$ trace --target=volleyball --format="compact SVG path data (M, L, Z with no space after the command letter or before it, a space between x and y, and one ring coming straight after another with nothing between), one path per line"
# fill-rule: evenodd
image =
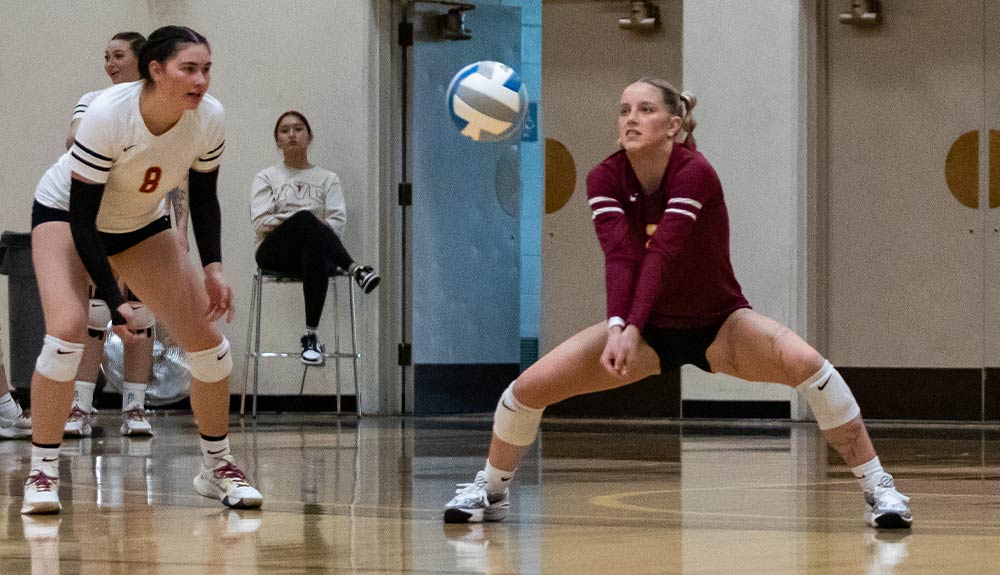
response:
M480 61L464 67L452 78L447 93L447 103L450 116L463 135L475 141L501 141L517 132L523 122L527 105L527 93L517 72L505 64L492 61Z

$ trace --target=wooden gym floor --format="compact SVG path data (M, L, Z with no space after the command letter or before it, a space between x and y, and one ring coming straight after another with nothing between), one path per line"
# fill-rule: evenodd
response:
M64 442L61 493L65 511L59 516L24 518L18 512L31 442L0 441L0 574L234 574L328 572L333 573L736 573L923 574L1000 572L1000 427L872 425L872 433L883 463L911 499L916 524L910 532L878 532L863 524L861 494L848 469L828 451L813 424L762 423L546 421L540 443L516 478L511 515L504 524L442 525L441 508L459 482L470 481L484 461L490 426L489 418L356 418L314 414L262 415L255 425L235 423L230 437L237 457L265 495L264 510L236 512L195 494L191 482L200 458L190 414L158 413L151 419L158 436L147 440L119 438L115 414L101 414L94 438Z

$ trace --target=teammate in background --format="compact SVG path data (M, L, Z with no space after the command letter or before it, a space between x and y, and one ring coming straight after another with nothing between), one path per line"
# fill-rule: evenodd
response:
M4 391L0 398L0 439L21 438L27 438L31 436L31 427L32 423L30 417L25 417L20 406L10 393L14 389L9 385L3 360L3 353L0 349L0 390Z
M73 399L72 383L84 351L88 316L88 285L90 280L105 294L114 331L125 341L138 339L135 313L118 288L112 266L167 328L188 355L191 375L191 404L201 439L202 465L193 482L197 492L235 508L259 507L264 500L231 457L228 439L229 378L233 364L228 342L213 323L220 318L232 319L232 289L223 276L221 258L221 210L217 195L217 177L225 142L222 105L207 93L212 63L208 40L188 27L168 26L157 29L139 51L140 81L116 85L98 94L82 118L72 147L41 179L32 212L33 259L46 323L46 334L31 385L35 421L30 472L24 487L22 514L59 512L59 446ZM165 211L163 197L187 175L189 182L192 224L204 273L203 283L178 243Z
M728 217L721 184L714 170L693 142L695 96L680 92L661 79L643 78L623 90L618 115L619 149L591 171L587 179L588 202L605 261L607 320L581 331L536 362L503 392L496 410L488 461L471 484L460 484L456 495L444 507L445 522L499 521L506 516L509 505L509 484L522 458L535 439L544 408L570 397L620 387L683 364L752 381L783 383L798 390L811 407L823 435L858 477L866 505L865 519L871 526L905 528L913 523L907 497L896 490L892 476L883 470L849 387L831 364L789 328L751 310L735 277L730 259ZM688 133L683 145L674 142L681 130Z
M324 308L330 273L339 267L349 273L366 294L377 288L380 278L373 267L356 264L340 240L346 221L345 201L338 175L308 162L308 149L313 137L310 125L303 114L293 110L280 115L274 129L274 139L285 160L258 173L252 183L251 217L257 236L256 262L263 269L272 270L302 278L305 306L305 332L301 339L301 361L309 366L323 364L323 349L316 332Z
M145 392L152 374L155 318L143 304L137 300L131 291L126 289L124 294L132 304L140 321L135 322L149 327L141 330L144 337L123 345L123 393L121 434L133 436L152 436L153 431L145 413ZM86 347L74 387L74 403L64 429L65 436L84 437L92 435L93 400L104 351L104 342L109 316L103 293L92 293ZM138 52L147 39L139 32L119 32L109 40L104 54L105 70L113 84L138 81L140 77L138 66ZM187 195L186 182L168 193L169 203L173 206L178 239L187 252ZM84 94L75 107L66 144L67 150L71 147L81 118L102 89Z

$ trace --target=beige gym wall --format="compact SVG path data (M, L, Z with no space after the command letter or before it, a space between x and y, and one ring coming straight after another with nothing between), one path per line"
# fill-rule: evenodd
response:
M236 318L223 329L238 353L232 380L233 392L242 389L243 357L250 299L254 238L249 219L249 182L258 171L281 160L271 134L277 115L292 107L306 114L316 134L309 159L340 174L349 211L344 243L359 262L379 262L380 217L378 194L384 173L379 165L380 74L374 72L389 55L380 54L378 22L387 12L381 0L298 1L293 3L228 0L195 3L185 0L135 2L130 0L73 2L50 0L9 0L0 9L0 129L2 133L0 187L4 209L0 211L0 229L29 232L32 196L39 177L61 154L71 112L80 94L110 85L102 67L105 43L116 31L135 30L148 34L161 24L189 25L208 37L213 47L213 78L210 92L224 103L227 114L227 148L220 177L220 198L223 208L223 249L225 272L235 291ZM299 286L274 288L265 302L266 344L296 350L304 321ZM379 294L359 298L361 346L365 353L360 374L362 381L377 381ZM262 394L298 394L302 366L293 359L264 361ZM311 369L304 388L306 394L328 394L333 387L333 368ZM0 340L7 349L7 281L0 281L0 321L4 327ZM363 390L370 409L378 401L375 386ZM348 367L346 393L354 393Z

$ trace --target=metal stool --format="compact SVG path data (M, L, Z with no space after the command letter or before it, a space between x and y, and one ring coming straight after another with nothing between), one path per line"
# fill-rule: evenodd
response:
M243 392L241 396L240 415L244 415L251 358L253 363L252 418L257 416L257 404L259 369L259 359L281 357L281 358L300 357L300 352L273 352L260 350L260 340L262 309L262 291L265 283L302 283L300 278L258 267L253 278L249 326L248 325ZM357 415L361 415L361 396L358 380L358 360L361 356L357 346L355 297L353 278L344 271L338 268L330 277L328 285L333 286L331 306L333 314L337 315L337 298L336 279L341 278L346 279L349 287L350 301L351 342L350 350L342 350L340 346L340 331L337 325L334 331L334 349L328 352L324 349L323 357L335 359L336 375L336 404L337 412L342 412L341 403L341 359L350 359L352 363L356 397Z

